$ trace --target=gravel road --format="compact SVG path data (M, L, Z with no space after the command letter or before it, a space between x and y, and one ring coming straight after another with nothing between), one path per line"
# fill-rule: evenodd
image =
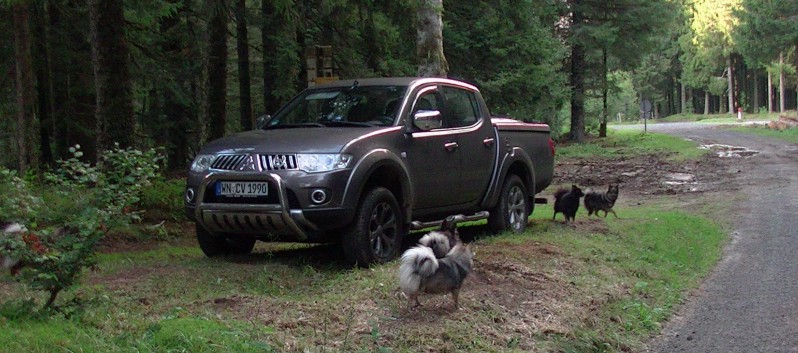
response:
M723 258L696 292L664 327L662 335L650 341L649 352L798 352L798 216L798 145L758 136L743 134L705 124L675 123L671 124L649 124L648 131L669 133L707 144L715 143L746 147L760 152L752 157L742 158L733 167L740 170L731 182L738 184L741 195L728 216L733 225L730 243L726 247Z

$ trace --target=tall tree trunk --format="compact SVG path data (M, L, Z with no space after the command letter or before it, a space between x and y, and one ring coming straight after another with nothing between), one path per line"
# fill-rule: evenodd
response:
M53 163L53 157L51 149L51 136L53 131L54 109L52 75L52 67L50 63L50 49L48 3L46 1L38 6L34 6L34 19L33 19L36 37L34 50L35 52L34 59L37 82L37 88L39 119L39 149L41 153L40 162L45 165L49 165Z
M34 81L35 79L32 64L31 44L29 20L30 16L28 2L20 1L13 5L15 68L16 104L17 108L16 117L17 126L15 131L17 146L17 166L20 173L24 173L30 169L37 170L39 161L37 152L36 129Z
M784 61L783 53L780 53L779 60L780 65L779 66L779 93L780 107L779 111L780 113L785 111L785 104L786 104L785 100L786 96L785 87L785 79L786 81L785 73L783 69Z
M687 107L687 96L686 87L684 83L680 83L680 113L684 114L689 112L686 111Z
M363 35L367 54L366 62L368 68L372 70L375 73L379 73L380 69L379 65L381 61L380 52L378 45L376 29L373 13L373 2L368 2L362 5L365 9L365 16L364 20L365 26Z
M760 100L759 89L759 69L753 69L753 102L752 106L754 114L759 113L759 109L760 105L759 100Z
M69 158L68 153L69 142L68 138L69 134L69 126L66 112L69 105L70 97L68 93L70 83L68 78L70 65L65 64L65 58L60 58L58 54L66 40L65 36L58 31L49 32L50 40L48 45L51 49L50 58L50 77L52 92L51 97L52 105L53 135L54 159L65 159ZM61 28L62 24L61 21L62 15L57 6L47 6L48 23L48 27L52 29Z
M246 0L237 0L236 5L236 20L238 65L239 87L240 118L241 128L244 130L251 130L254 125L254 120L252 114L251 89L250 80L248 37L248 33L246 15Z
M607 51L605 46L602 50L602 94L602 111L600 119L599 133L599 137L606 137L607 131L608 107L608 80L607 76L608 74Z
M418 76L425 77L446 77L448 70L448 64L444 55L442 30L443 24L442 19L443 9L443 0L422 0L417 11L417 57L419 61L418 72Z
M89 16L92 58L94 72L96 96L97 150L101 151L111 148L115 142L122 148L130 147L134 145L135 120L132 103L132 88L128 65L129 53L125 37L124 28L123 0L89 0Z
M728 109L730 114L734 114L735 110L735 100L734 77L734 71L733 60L731 55L729 55L728 60Z
M209 74L208 91L208 116L209 124L208 139L213 140L224 136L226 123L226 96L227 74L226 70L227 56L227 25L228 21L227 0L211 0L210 5L212 14L208 27L209 35L209 59L208 68Z
M274 89L274 83L276 78L274 54L277 50L277 46L275 45L272 37L275 33L274 18L276 15L272 0L261 0L261 34L263 58L263 92L264 114L273 114L278 107L277 102L272 93Z
M704 115L709 115L710 109L710 93L707 91L705 91L704 113Z
M585 128L584 105L584 92L585 92L583 79L585 68L585 54L582 44L575 41L572 45L571 56L570 81L571 87L571 122L569 136L572 141L581 142L584 140ZM572 5L573 13L572 34L581 27L583 20L583 15L580 8L580 4L581 0L573 0Z
M768 96L767 102L768 106L768 113L773 113L773 88L772 75L770 71L768 71L767 74L767 82L768 88L767 86Z

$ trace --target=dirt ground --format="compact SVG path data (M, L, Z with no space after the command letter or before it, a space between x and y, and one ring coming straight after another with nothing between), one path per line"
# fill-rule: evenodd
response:
M325 323L331 332L350 330L368 333L374 314L393 318L380 324L386 340L401 339L390 335L395 329L406 328L409 323L422 332L455 315L462 321L490 312L496 325L479 327L481 337L493 337L498 341L509 342L518 336L532 337L538 334L568 333L574 323L586 322L605 302L627 295L630 289L622 286L583 302L572 300L583 290L566 280L571 264L556 247L536 242L530 242L509 248L482 244L478 250L473 274L468 278L461 296L462 310L452 313L450 296L423 297L424 309L411 312L396 311L397 305L403 307L405 303L397 288L395 306L389 309L374 301L363 303L352 313L330 313L325 303L294 303L273 299L238 295L194 304L233 317L257 321L290 331L297 326ZM736 172L732 158L721 158L717 153L710 153L695 161L673 162L664 155L649 155L637 157L594 160L574 160L556 164L554 185L540 196L550 198L556 187L576 184L586 190L591 188L604 191L609 183L620 183L620 204L631 205L662 195L696 194L735 190L735 184L730 181ZM140 268L132 269L138 276L94 277L90 283L105 282L111 289L122 290L141 276L169 276L170 267L154 267L144 271ZM103 245L102 252L148 251L153 245L146 242L133 242L116 240ZM166 225L181 235L177 241L185 244L193 241L193 225L185 223L178 225ZM578 222L576 227L592 233L603 233L607 229L603 221ZM330 260L329 247L320 247L318 251L309 248L304 255L309 258L339 261L338 257ZM300 319L280 315L289 308L303 312L308 315ZM533 268L518 259L538 259L550 265ZM302 341L301 337L286 335L287 348ZM519 349L534 350L534 340L524 340ZM345 327L346 315L355 315L355 327ZM464 230L464 239L470 240L479 229ZM325 342L333 347L341 343Z

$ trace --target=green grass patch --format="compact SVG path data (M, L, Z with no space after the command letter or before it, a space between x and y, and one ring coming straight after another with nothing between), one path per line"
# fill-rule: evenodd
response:
M727 114L710 114L706 115L700 114L677 114L662 118L648 120L650 123L663 122L692 122L715 123L731 123L738 122L736 113L732 114L725 113ZM777 120L780 113L743 113L743 121L764 121Z
M693 213L664 210L657 207L617 208L622 219L606 218L606 228L598 232L586 233L579 228L559 227L541 234L541 242L554 245L575 258L573 263L577 268L570 279L577 287L587 291L602 303L593 315L577 326L572 333L551 338L557 351L567 352L604 351L638 351L649 336L658 332L662 324L673 312L673 308L682 302L685 291L696 287L719 259L727 238L726 231L712 220ZM605 223L594 219L589 221L583 211L576 217L586 224ZM541 218L548 219L551 207L542 207Z
M748 127L736 127L730 128L731 130L746 133L769 137L778 139L786 141L792 143L798 143L798 128L793 128L782 130L775 129L771 129L766 127L758 126L750 126Z
M615 130L609 130L606 138L596 139L587 143L572 143L556 146L557 159L576 159L617 158L622 156L631 157L657 153L668 155L671 160L695 159L708 152L698 148L694 142L666 134L654 133L642 133L637 131Z

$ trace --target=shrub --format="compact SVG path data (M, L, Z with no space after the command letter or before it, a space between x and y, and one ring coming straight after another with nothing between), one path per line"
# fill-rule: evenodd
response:
M126 217L130 221L136 221L140 220L139 212L133 212L133 208L141 199L143 190L157 180L163 180L160 174L165 158L158 148L142 151L130 148L122 149L116 143L113 149L102 152L96 167L80 161L82 155L79 144L69 150L74 156L70 159L58 161L59 167L55 172L45 174L45 180L52 184L61 187L63 192L86 191L91 187L96 191L98 207L109 215Z

